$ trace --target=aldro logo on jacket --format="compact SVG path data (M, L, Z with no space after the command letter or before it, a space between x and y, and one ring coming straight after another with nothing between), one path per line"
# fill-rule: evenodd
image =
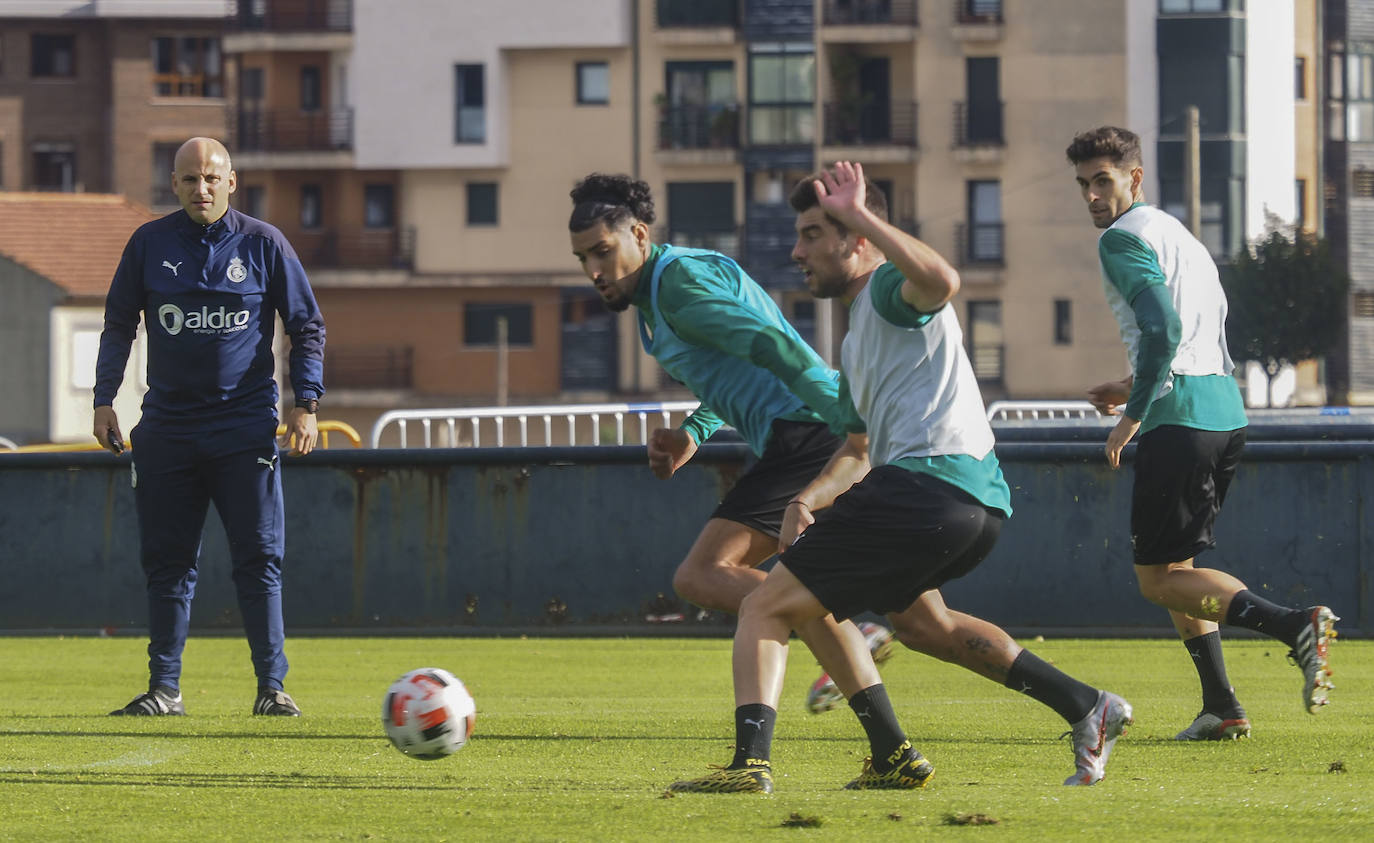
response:
M241 331L248 327L251 317L250 310L231 311L223 306L213 310L206 306L188 313L176 305L170 303L160 306L157 313L159 322L169 336L176 336L184 329L198 334L223 335Z

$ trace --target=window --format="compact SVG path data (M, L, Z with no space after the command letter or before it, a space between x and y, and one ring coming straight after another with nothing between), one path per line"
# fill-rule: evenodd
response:
M580 62L576 64L577 104L609 104L609 70L607 62Z
M1351 43L1352 51L1348 53L1332 52L1328 69L1329 120L1328 131L1331 139L1338 141L1363 142L1374 141L1374 43Z
M166 36L153 38L151 44L153 71L153 92L155 96L172 97L224 97L222 60L219 38Z
M455 65L455 144L485 143L484 74L483 65Z
M1295 179L1295 224L1300 227L1306 225L1308 216L1306 196L1307 192L1307 181L1304 179Z
M369 184L364 186L364 225L368 228L390 228L394 226L394 186L390 184Z
M751 142L761 145L811 144L815 136L815 57L811 44L751 44L749 72L749 131Z
M503 303L469 302L464 305L464 346L497 346L500 320L505 320L508 346L532 347L532 306L527 303Z
M1295 99L1301 101L1307 98L1306 87L1306 58L1301 56L1295 57Z
M1353 292L1351 313L1355 318L1366 319L1374 319L1374 293L1362 291Z
M75 191L75 149L71 143L38 143L33 146L33 189L40 191L71 192Z
M1000 60L996 57L966 58L966 94L965 113L961 123L962 136L959 141L964 144L1001 144L1003 140L1002 104L1000 100Z
M1003 224L1001 214L1000 181L970 181L967 186L968 196L968 231L966 258L973 263L985 262L998 263L1004 259L1003 248Z
M958 0L958 19L960 23L994 23L1002 21L1003 7L1002 0Z
M481 225L498 225L498 184L494 183L468 182L467 187L467 222L468 226Z
M235 194L237 198L235 205L241 212L258 219L265 219L266 210L265 199L265 189L259 185L250 186L240 186Z
M1160 0L1159 10L1161 14L1217 13L1224 11L1227 0Z
M311 65L300 67L300 111L305 112L312 112L320 110L322 102L322 96L320 67Z
M660 116L660 149L683 149L720 147L735 148L739 143L739 113L733 63L729 62L667 62L665 66L666 95Z
M75 75L74 56L74 36L69 34L62 35L33 33L31 37L31 76L35 78L55 77L71 77Z
M1072 302L1068 299L1054 299L1054 344L1059 345L1070 345L1072 341Z
M180 203L172 188L172 175L175 154L180 145L176 143L155 143L152 147L151 205L155 207L162 206L175 206Z
M968 306L968 341L970 359L976 378L981 382L1002 382L1004 363L1004 344L1000 301L969 301Z
M322 224L322 190L319 184L303 184L300 189L300 225L302 229L310 230L320 228Z
M1374 199L1374 170L1358 168L1353 170L1351 175L1352 187L1352 196L1356 198Z

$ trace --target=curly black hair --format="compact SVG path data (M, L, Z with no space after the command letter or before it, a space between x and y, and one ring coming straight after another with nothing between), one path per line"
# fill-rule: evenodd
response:
M1130 130L1113 126L1103 126L1095 129L1078 133L1066 150L1066 156L1073 165L1107 156L1117 166L1137 167L1141 165L1140 138Z
M611 228L617 228L628 221L652 224L656 217L652 195L648 183L623 174L592 173L577 183L570 193L574 206L569 222L569 229L573 232L583 231L600 222Z

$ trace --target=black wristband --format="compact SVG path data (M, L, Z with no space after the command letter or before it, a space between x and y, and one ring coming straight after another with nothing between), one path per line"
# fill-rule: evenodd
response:
M312 398L295 398L295 405L296 407L305 409L309 414L316 414L318 410L318 399Z

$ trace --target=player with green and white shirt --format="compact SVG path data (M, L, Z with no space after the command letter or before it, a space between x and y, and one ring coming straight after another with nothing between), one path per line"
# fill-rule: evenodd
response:
M990 552L1011 509L1010 495L993 448L993 436L950 300L960 287L957 271L927 245L890 225L859 165L842 162L818 177L803 181L791 195L799 238L793 252L814 297L840 299L850 305L850 327L843 346L839 422L848 437L824 470L789 503L779 539L784 554L761 585L743 600L734 645L737 754L728 766L703 777L674 783L670 790L692 792L771 791L771 730L752 726L774 721L785 669L789 630L830 614L841 620L866 610L885 613L902 643L975 670L1051 707L1071 724L1076 770L1064 784L1092 785L1101 779L1112 745L1131 720L1131 706L1119 697L1073 679L1022 648L996 625L946 608L937 588L971 571ZM872 754L849 789L922 787L934 768L905 738L882 684L872 684L848 699L869 737Z
M1175 218L1145 203L1139 137L1127 130L1108 125L1077 135L1066 151L1094 225L1101 230L1099 252L1105 292L1129 355L1132 371L1124 380L1102 383L1088 391L1100 413L1121 416L1105 444L1109 466L1119 468L1124 446L1139 435L1135 462L1131 524L1135 572L1143 596L1166 609L1196 666L1202 687L1202 710L1192 724L1177 735L1178 740L1217 740L1249 736L1250 723L1227 678L1220 646L1218 622L1258 631L1286 643L1303 674L1302 702L1311 714L1326 704L1330 687L1327 645L1338 619L1325 605L1300 609L1278 605L1248 590L1238 578L1219 570L1193 567L1196 554L1215 545L1213 527L1244 449L1247 420L1225 340L1227 303L1215 265L1206 247Z

